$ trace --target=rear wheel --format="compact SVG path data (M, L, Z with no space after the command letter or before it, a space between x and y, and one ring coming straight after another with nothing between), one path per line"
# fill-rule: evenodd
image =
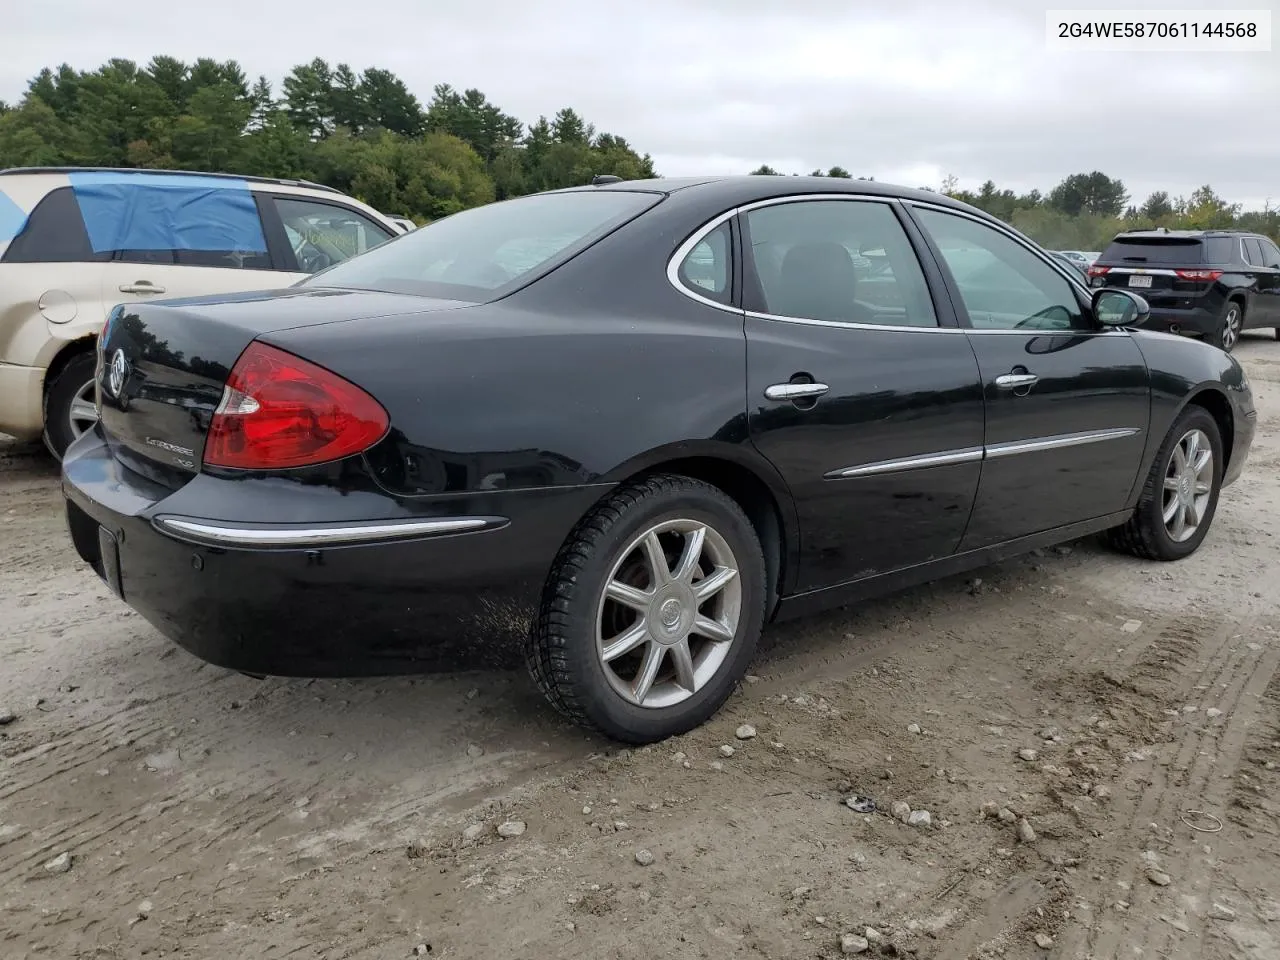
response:
M572 533L553 565L526 652L531 674L551 702L567 717L617 740L638 744L658 741L699 726L719 709L746 671L763 625L766 590L765 564L759 539L741 508L719 488L680 475L658 475L625 486L599 505Z
M1231 352L1239 340L1243 328L1244 312L1243 307L1236 301L1228 301L1215 331L1207 338L1209 342L1227 352Z
M1111 542L1118 548L1145 559L1169 561L1181 559L1195 552L1203 541L1215 516L1224 468L1222 439L1217 423L1207 411L1198 406L1188 406L1176 419L1152 465L1134 514L1126 524L1110 531Z
M51 453L60 460L70 444L91 427L98 420L95 402L95 378L96 358L92 352L82 352L72 357L46 387L44 410L44 441Z

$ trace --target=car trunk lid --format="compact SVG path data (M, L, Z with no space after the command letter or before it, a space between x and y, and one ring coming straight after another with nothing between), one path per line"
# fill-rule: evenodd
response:
M244 349L257 338L273 332L361 318L396 316L455 309L471 305L458 301L351 290L294 288L287 290L117 306L102 333L96 380L101 431L117 458L134 470L174 490L199 472L210 421L221 400L229 374Z

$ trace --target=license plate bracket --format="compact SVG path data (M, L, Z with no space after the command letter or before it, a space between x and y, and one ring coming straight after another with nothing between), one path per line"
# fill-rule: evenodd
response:
M1151 275L1135 274L1130 276L1129 285L1132 288L1150 288L1152 285L1152 279Z
M123 599L122 578L120 563L118 538L110 531L103 527L99 527L98 534L99 547L102 566L102 576L112 593L118 598Z

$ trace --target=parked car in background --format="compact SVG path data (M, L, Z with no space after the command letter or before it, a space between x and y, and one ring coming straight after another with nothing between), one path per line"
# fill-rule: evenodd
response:
M1096 258L1097 254L1092 254L1079 251L1069 250L1054 251L1054 252L1072 261L1084 269L1087 270Z
M1143 326L1201 338L1229 352L1234 348L1244 329L1273 328L1280 340L1280 248L1266 236L1240 231L1175 231L1161 229L1120 233L1089 271L1092 288L1126 288L1141 294L1150 304L1151 311Z
M1078 260L1068 256L1065 252L1059 251L1048 251L1053 258L1068 266L1087 282L1088 280L1087 266Z
M417 229L417 224L410 217L388 215L387 218L401 233L407 233Z
M281 287L374 247L401 233L386 216L333 189L309 182L176 172L84 168L26 168L0 171L0 432L26 440L42 436L56 457L96 419L93 390L94 346L108 312L116 303Z
M1209 533L1220 491L1242 474L1257 418L1250 387L1237 360L1196 341L1134 330L1147 304L1128 290L1088 290L1077 273L995 218L939 194L834 178L744 177L611 183L528 196L457 213L276 293L125 305L112 314L99 345L100 421L69 448L62 469L70 535L81 558L154 626L203 659L248 673L323 676L422 671L424 661L522 637L533 679L565 715L623 741L650 742L687 730L713 715L744 675L764 623L834 606L1104 530L1117 547L1153 561L1190 556Z

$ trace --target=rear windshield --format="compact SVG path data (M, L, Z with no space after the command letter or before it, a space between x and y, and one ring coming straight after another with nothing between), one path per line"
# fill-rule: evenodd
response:
M1100 259L1108 263L1130 263L1154 266L1168 266L1172 267L1231 262L1231 239L1227 237L1193 238L1142 238L1119 238L1109 246Z
M479 302L494 298L536 278L658 202L659 194L615 190L541 194L485 205L446 217L316 274L300 285L367 289Z

